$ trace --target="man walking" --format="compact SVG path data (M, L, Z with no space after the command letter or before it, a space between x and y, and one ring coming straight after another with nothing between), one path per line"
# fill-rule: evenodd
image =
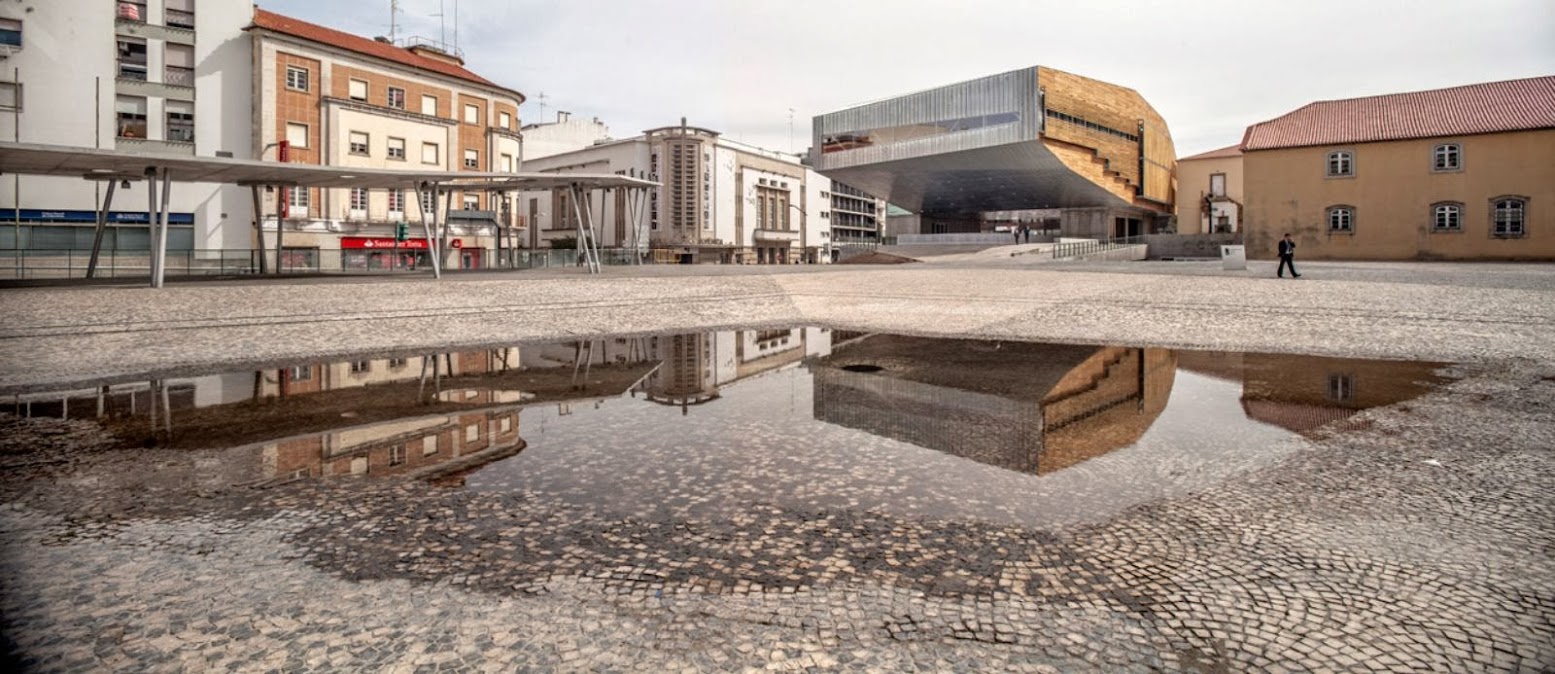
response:
M1293 278L1298 278L1302 275L1296 272L1293 263L1294 250L1296 246L1289 233L1285 233L1284 238L1279 241L1277 250L1280 261L1277 271L1277 276L1284 278L1284 269L1289 268Z

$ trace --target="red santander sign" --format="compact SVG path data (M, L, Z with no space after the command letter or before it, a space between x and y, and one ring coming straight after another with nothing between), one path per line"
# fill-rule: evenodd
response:
M391 237L341 237L341 249L378 249L391 250L396 247L396 241ZM398 248L402 250L425 250L430 249L427 240L423 238L416 238L398 242ZM457 249L462 247L462 239L451 239L449 243L450 247Z

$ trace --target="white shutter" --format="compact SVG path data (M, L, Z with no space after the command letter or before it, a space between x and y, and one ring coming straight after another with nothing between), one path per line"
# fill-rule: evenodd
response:
M368 84L365 80L351 79L348 86L348 96L353 99L366 101L368 97Z
M308 126L304 124L292 123L286 124L286 132L287 140L292 147L304 148L308 148Z

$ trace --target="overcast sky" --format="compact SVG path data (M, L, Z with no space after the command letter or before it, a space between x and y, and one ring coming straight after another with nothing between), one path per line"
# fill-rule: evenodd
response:
M689 123L771 149L803 151L813 116L868 101L1033 65L1049 66L1136 89L1166 118L1180 157L1237 143L1247 125L1274 117L1309 102L1555 74L1555 0L1018 0L954 2L923 0L463 0L458 3L457 36L471 70L529 96L520 114L525 124L541 120L541 92L547 121L559 110L603 120L618 139L687 117ZM388 34L390 0L259 0L266 9L365 36ZM454 38L454 0L402 0L401 35L440 36L439 5L446 14L442 30L450 43Z

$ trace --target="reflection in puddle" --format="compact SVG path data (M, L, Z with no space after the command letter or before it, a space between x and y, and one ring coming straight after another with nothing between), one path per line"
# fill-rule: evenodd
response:
M1418 397L1436 382L1436 364L1139 348L939 339L795 328L606 338L326 363L55 392L17 393L7 407L18 415L97 419L129 444L226 449L224 472L253 485L331 476L401 476L478 488L542 491L629 511L636 505L705 507L719 490L806 507L901 507L918 514L955 515L970 507L1023 520L1085 510L1103 511L1220 479L1275 459L1282 438L1334 429L1361 410Z

